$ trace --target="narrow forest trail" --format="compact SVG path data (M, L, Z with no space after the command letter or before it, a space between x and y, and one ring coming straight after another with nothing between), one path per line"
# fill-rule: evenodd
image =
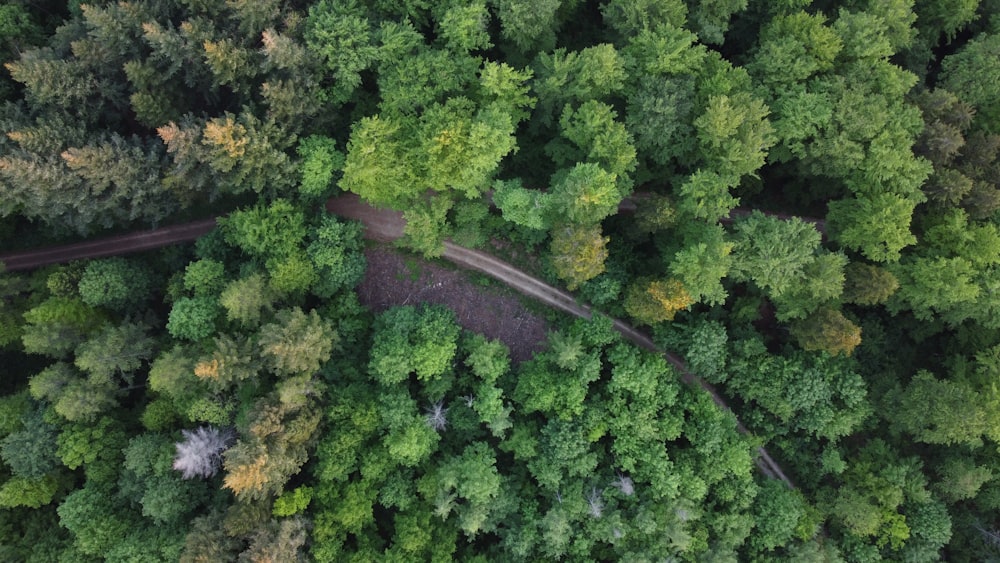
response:
M0 261L4 264L6 271L18 271L29 270L52 264L65 263L74 260L96 258L120 255L155 249L183 242L193 241L214 229L216 225L216 218L212 218L150 230L136 232L77 243L15 253L0 255Z
M210 218L189 223L90 241L0 256L8 271L29 270L46 265L67 262L74 260L127 254L195 240L215 228L216 218ZM593 312L589 307L581 304L570 294L546 283L489 254L446 242L442 257L462 267L486 274L543 303L575 316L589 319ZM342 217L360 221L365 227L365 238L386 242L394 241L402 236L405 222L400 212L384 209L377 209L363 202L353 193L329 199L326 205L327 211ZM647 335L618 319L613 319L615 328L627 339L638 346L664 356L677 370L685 383L704 389L719 407L732 412L725 401L712 385L690 372L681 357L660 349ZM795 489L794 484L763 447L758 447L755 461L759 469L768 477L781 480L790 488ZM749 430L736 418L739 432L749 436Z

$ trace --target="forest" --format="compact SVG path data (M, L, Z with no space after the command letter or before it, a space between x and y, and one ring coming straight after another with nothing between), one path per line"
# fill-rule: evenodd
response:
M0 8L0 255L219 216L216 228L196 241L146 252L0 273L0 560L15 562L655 561L752 562L1000 561L1000 0L5 0ZM550 326L541 352L518 363L505 343L462 328L449 307L412 302L377 311L363 305L357 290L368 266L363 225L325 212L327 199L347 194L404 215L405 233L393 248L414 261L439 261L448 242L498 255L594 307L590 320L542 310ZM660 347L684 358L689 373L620 336L613 318L640 328ZM754 463L764 446L790 481L765 476ZM715 386L728 408L683 378L692 374Z

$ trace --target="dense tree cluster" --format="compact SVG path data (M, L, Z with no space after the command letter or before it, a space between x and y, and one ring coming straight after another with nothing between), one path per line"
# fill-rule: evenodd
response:
M474 558L637 560L983 560L1000 554L1000 393L1000 12L994 0L492 0L427 2L380 0L99 0L80 2L12 0L0 7L0 239L7 248L38 245L56 238L227 213L215 231L191 247L0 275L0 362L9 373L0 387L0 553L4 560L341 560ZM683 355L693 373L718 386L752 439L703 394L681 386L664 362L617 341L605 320L554 325L545 353L514 367L501 344L462 332L446 309L414 305L370 315L352 291L365 269L360 227L316 212L326 198L346 191L405 215L404 246L429 258L442 254L445 240L506 251L598 307L649 329L658 343ZM791 490L750 473L751 445L766 444L799 488Z

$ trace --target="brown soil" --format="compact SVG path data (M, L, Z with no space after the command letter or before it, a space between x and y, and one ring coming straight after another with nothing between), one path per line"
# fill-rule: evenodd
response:
M531 358L533 354L545 348L547 324L543 319L532 313L516 298L489 287L483 287L470 282L464 274L383 246L374 246L365 251L369 266L358 290L360 301L375 311L381 311L397 305L415 305L421 303L441 304L455 312L459 326L501 341L510 348L512 361L520 362Z

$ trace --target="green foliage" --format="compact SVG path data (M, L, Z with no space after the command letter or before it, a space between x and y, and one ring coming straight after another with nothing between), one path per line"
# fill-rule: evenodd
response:
M725 177L739 178L745 175L753 174L764 164L767 151L775 142L772 126L766 118L770 110L762 101L742 92L730 95L711 96L708 100L704 113L693 121L701 148L701 158L709 166Z
M930 320L938 313L944 313L965 303L976 302L982 288L974 282L974 266L962 257L946 258L919 258L905 261L893 270L900 281L900 288L896 293L891 304L892 309L908 308L918 319Z
M237 322L244 326L252 327L258 323L263 312L272 310L275 297L264 275L255 273L243 278L229 282L223 290L219 298L219 302L225 310L228 320Z
M813 256L820 243L820 234L813 226L796 218L787 221L768 216L756 211L747 218L738 222L736 228L732 277L738 281L752 281L760 288L777 297L794 287L795 283L804 275L804 268L814 260Z
M739 204L739 200L731 196L729 190L735 185L737 178L732 176L723 176L715 172L698 170L681 185L677 194L679 211L698 219L703 219L708 222L716 222L721 218L729 215L730 211Z
M81 299L88 305L95 307L107 307L113 310L123 310L147 299L150 285L149 275L140 267L122 258L110 258L89 262L83 273L78 286Z
M760 341L740 341L731 349L727 388L747 401L754 403L755 417L763 415L764 420L774 417L764 428L780 433L798 431L832 440L851 434L872 413L866 383L857 372L857 365L843 356L818 355L795 352L784 357L769 355Z
M87 373L92 380L111 381L117 378L130 383L134 380L134 375L156 352L156 343L148 334L150 327L140 324L126 322L118 326L107 326L76 348L74 365Z
M831 70L837 56L843 47L843 40L834 30L825 25L825 18L820 14L809 14L803 11L775 18L761 29L759 52L748 70L758 76L764 84L784 84L802 81L820 72Z
M118 482L118 494L137 503L142 509L143 516L151 519L157 524L163 526L175 523L197 508L200 502L205 496L206 491L203 483L192 480L184 480L172 467L174 452L174 444L167 436L156 434L143 434L129 440L128 446L124 450L124 459L123 470Z
M321 318L315 311L310 311L308 315L298 308L279 311L276 315L276 322L262 326L259 333L259 343L262 357L276 373L284 377L299 374L312 374L318 371L323 363L329 359L331 351L339 339L329 322Z
M550 210L554 205L553 198L548 193L524 188L519 178L508 181L497 180L494 184L493 202L501 210L504 219L509 222L532 229L543 230L548 228L551 214Z
M98 378L85 378L68 363L58 362L45 369L31 378L29 388L33 397L46 400L53 404L56 413L70 421L93 420L96 416L117 404L118 388L114 381Z
M805 515L806 506L800 493L789 489L780 481L771 479L765 482L754 502L754 508L755 532L751 535L750 542L755 549L764 552L772 551L775 547L787 544L795 532L799 522Z
M616 211L622 197L616 186L616 175L607 171L597 164L589 163L578 163L572 168L556 174L553 180L553 186L551 191L552 211L556 217L576 225L587 226L596 224Z
M361 232L362 228L360 224L352 222L342 222L325 215L313 232L312 240L307 249L308 256L318 269L319 281L313 288L313 292L321 297L330 298L336 291L355 286L361 279L364 274L366 263L362 250Z
M684 247L675 253L669 267L672 274L680 281L694 299L714 306L725 302L728 294L721 282L728 274L733 262L732 251L735 245L726 238L724 229L719 225L704 225L699 222L687 225L684 231Z
M266 264L269 275L268 283L271 289L279 296L300 296L306 293L308 289L316 283L319 277L313 264L304 253L298 251L285 257L269 259Z
M208 296L217 295L225 283L225 272L223 263L210 259L203 259L189 263L185 270L184 277L184 287L198 296Z
M512 121L517 124L528 118L530 109L534 107L537 100L529 94L531 90L528 84L533 74L531 69L516 69L505 63L498 63L491 61L485 61L479 74L481 93L485 102L491 106L500 109L511 116Z
M122 452L127 442L127 436L121 424L107 416L102 416L95 422L78 422L63 427L57 438L57 454L63 465L73 470L84 467L90 480L103 481L116 478L121 460Z
M622 36L629 37L645 30L655 29L661 26L668 25L680 29L685 23L688 8L681 0L643 0L635 2L624 0L613 0L602 5L601 10L604 21Z
M356 124L351 134L341 187L358 194L373 204L405 209L428 189L446 193L452 191L468 198L475 198L490 186L502 158L514 149L514 126L510 114L492 105L480 109L469 99L458 97L441 104L429 105L419 118L379 115L363 119Z
M313 496L313 489L306 486L302 486L283 494L276 499L274 505L272 512L274 516L283 517L291 516L306 510Z
M185 266L184 250L54 268L0 282L0 333L8 396L1 401L0 559L15 561L293 561L308 556L320 561L569 560L978 560L980 539L995 536L998 407L996 327L1000 326L1000 234L992 219L1000 207L993 4L967 0L854 0L841 2L715 0L395 2L323 0L313 3L184 0L0 6L0 35L10 76L0 81L0 211L7 240L165 223L171 216L239 206ZM604 316L552 329L549 349L514 367L502 343L461 334L450 312L421 306L368 316L352 289L365 271L359 225L306 214L338 187L405 214L405 243L428 256L441 255L446 238L472 247L505 235L533 247L551 241L541 265L589 300L650 323L678 320L655 331L734 408L733 415L683 385L664 359L626 346ZM220 480L184 480L173 468L177 426L194 420L236 428ZM799 489L752 478L753 455L759 445L771 450ZM828 203L826 240L808 223L775 218L820 213ZM738 204L775 210L774 216L727 220ZM636 185L641 189L634 218L617 212ZM740 437L734 413L756 438Z
M979 18L977 12L980 2L976 0L950 0L943 2L933 2L925 0L917 0L914 4L914 11L917 15L917 21L922 33L932 39L936 39L943 35L949 42L954 41L956 34L968 24Z
M309 48L320 57L336 82L327 94L333 102L344 103L361 83L360 73L374 63L379 55L374 43L372 26L361 10L357 10L353 3L342 3L325 0L310 6L305 39Z
M940 380L928 371L920 370L904 388L889 395L888 400L897 409L892 419L893 424L919 441L932 444L966 444L970 446L980 446L984 435L993 436L998 432L994 422L996 412L989 406L988 399L967 383L960 380Z
M478 2L465 6L452 6L447 9L439 21L439 33L448 47L458 52L488 49L493 46L487 28L490 22L490 15L484 3Z
M562 137L571 142L572 146L554 140L546 149L559 166L563 166L569 163L588 161L599 165L605 170L618 177L620 187L625 191L631 191L630 176L636 168L636 150L632 143L631 135L627 131L623 123L617 121L618 115L610 105L591 100L584 103L575 111L570 104L565 107L560 118Z
M729 21L733 15L747 8L747 0L699 0L690 3L688 18L690 27L696 31L702 41L712 44L722 44L724 40L724 34L728 31Z
M685 354L685 358L689 371L713 383L721 382L726 378L727 372L726 368L728 355L727 345L728 337L726 327L715 321L704 321L696 324L691 327L685 336L687 343Z
M450 502L465 501L455 508L459 528L468 536L475 536L481 529L496 506L495 500L501 490L501 478L496 469L496 461L491 446L484 442L475 442L465 448L462 454L441 465L436 473L426 476L422 482L418 484L418 489L427 498L449 497ZM448 505L445 509L436 511L436 515L446 519L452 510Z
M215 324L220 312L218 301L210 297L185 297L174 303L171 309L167 325L167 329L174 338L195 341L204 339L212 335L215 330Z
M554 332L549 335L549 344L555 363L561 368L565 370L571 370L577 368L583 355L583 345L581 336L577 334L570 334L559 332Z
M941 548L952 538L952 520L944 504L935 500L922 503L916 503L905 508L907 516L907 523L911 533L911 538L902 551L905 557L932 559L938 557Z
M419 380L428 381L439 378L449 372L456 353L459 330L451 311L439 306L422 306L418 308L410 306L394 308L380 315L374 324L371 358L368 368L373 377L382 384L389 385L404 381L414 372Z
M835 525L842 528L855 542L874 542L874 546L888 553L899 552L914 531L911 527L910 514L919 506L932 501L926 487L926 479L920 471L919 461L914 458L905 458L900 456L881 440L873 440L864 446L851 461L837 486L824 489L821 495ZM928 536L936 535L932 528L927 528ZM926 524L936 525L927 518Z
M894 262L900 259L902 249L916 243L917 239L910 233L909 226L915 204L914 201L890 193L881 193L871 197L866 197L830 202L827 218L832 238L847 248L859 251L867 258L876 262Z
M556 39L555 33L559 24L557 12L561 3L557 0L544 0L540 2L530 2L523 0L496 0L495 4L500 24L502 36L513 43L521 52L547 51L554 47Z
M824 253L817 254L812 262L806 264L803 270L803 276L792 289L773 299L778 308L777 319L784 321L790 319L803 318L836 301L842 295L845 282L844 269L848 262L847 257L840 253Z
M36 22L32 19L31 15L24 7L17 4L9 4L0 7L0 37L17 51L19 45L26 41L33 42L41 34L41 30Z
M220 218L218 222L227 242L252 256L267 259L273 258L280 259L293 255L307 234L304 214L285 199L277 199L266 207L260 205L235 212L227 217Z
M0 456L16 476L31 480L37 480L43 477L57 467L56 448L56 428L44 420L42 410L32 410L21 416L22 428L7 435L0 443Z
M176 346L161 353L151 364L148 377L148 384L151 390L158 393L179 401L185 399L196 392L195 361L195 356L191 348L180 346Z
M104 321L104 315L77 299L69 298L51 297L24 313L25 324L22 336L22 342L26 352L46 355L56 358L63 358L78 345L84 341L88 335L100 327Z
M510 368L509 350L505 344L497 340L489 340L481 335L472 335L464 345L464 347L468 354L464 362L476 376L489 383L493 383L508 372Z
M448 188L461 192L465 197L475 198L488 188L501 160L514 149L513 124L510 115L496 108L488 107L475 111L471 103L460 99L456 99L428 108L421 120L421 153L425 155L424 169L421 174L421 183L438 191Z
M105 553L113 546L125 538L130 528L130 514L114 504L113 495L94 486L86 486L69 494L60 505L58 509L60 524L71 532L75 540L76 547L86 555L99 556Z
M19 507L25 507L35 509L52 502L60 486L59 481L51 475L48 475L36 478L32 478L21 476L14 476L0 485L0 507L8 509Z
M334 185L334 175L343 168L345 155L336 149L334 140L324 136L314 135L300 140L297 151L302 160L300 165L301 177L299 188L300 192L305 196L312 199L318 199L329 195Z
M993 478L993 473L989 467L982 465L977 465L974 459L968 456L949 458L941 466L938 471L941 477L935 488L944 500L951 502L975 498L981 487Z
M567 289L574 290L582 283L595 277L605 270L605 261L608 255L607 244L610 238L602 236L601 226L569 226L556 226L553 231L550 249L552 256L552 263L557 275L567 282Z
M22 424L22 417L28 413L32 405L28 392L22 391L17 393L0 397L0 436L6 436L20 429Z
M975 125L991 133L1000 132L1000 114L997 110L999 92L994 85L997 74L1000 69L996 61L997 54L1000 47L1000 35L992 33L984 33L969 41L962 49L943 59L940 83L946 89L957 94L961 99L977 108L977 113L974 121Z
M578 51L569 51L561 47L549 53L540 53L535 64L535 73L537 77L535 88L540 101L539 108L561 108L566 102L582 102L594 99L601 99L623 89L626 75L622 59L614 47L609 44L601 44Z

